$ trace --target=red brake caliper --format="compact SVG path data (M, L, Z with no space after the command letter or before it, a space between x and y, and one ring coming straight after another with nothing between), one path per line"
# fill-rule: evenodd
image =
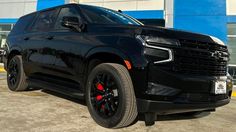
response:
M104 89L101 83L98 83L96 86L98 90L103 91ZM102 95L97 95L96 98L97 101L101 100L103 97Z
M104 89L102 84L100 83L97 84L97 89L101 91L105 90Z
M102 95L97 95L96 98L97 101L101 100L103 98Z

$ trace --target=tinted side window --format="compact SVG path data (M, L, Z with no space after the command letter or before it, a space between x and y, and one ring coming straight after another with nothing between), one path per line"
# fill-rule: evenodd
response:
M76 17L80 20L81 20L80 17L79 13L77 9L73 7L66 7L61 9L57 19L55 28L58 29L69 29L67 28L62 26L61 23L64 16Z
M32 27L32 31L48 31L52 29L53 29L55 21L56 21L57 11L58 10L51 10L49 11L41 12L35 22L33 26Z
M32 23L34 18L36 14L35 13L33 14L27 15L22 17L19 19L14 27L11 32L10 35L21 34L27 31L27 26Z

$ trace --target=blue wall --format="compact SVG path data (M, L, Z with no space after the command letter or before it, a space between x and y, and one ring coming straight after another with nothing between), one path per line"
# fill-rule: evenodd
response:
M195 32L200 33L206 34L218 37L219 38L225 42L227 42L227 26L226 5L226 0L175 0L174 7L174 28L187 30Z
M133 17L137 19L164 19L164 14L163 10L141 10L137 11L123 11L124 13Z
M43 9L52 7L60 5L65 4L65 0L38 0L37 5L37 10L42 10Z
M227 22L230 23L236 23L236 15L232 15L234 16L227 16Z
M4 19L6 18L1 18L0 20L0 24L4 24L4 23L8 24L12 24L16 23L18 19L14 18L8 18Z

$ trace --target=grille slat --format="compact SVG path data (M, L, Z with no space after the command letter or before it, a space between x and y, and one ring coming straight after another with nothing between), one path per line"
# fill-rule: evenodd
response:
M227 73L227 64L229 56L227 47L222 45L211 43L207 43L195 41L184 40L180 40L180 47L175 49L174 52L175 62L172 69L176 72L178 72L184 74L204 75L215 76L225 76Z

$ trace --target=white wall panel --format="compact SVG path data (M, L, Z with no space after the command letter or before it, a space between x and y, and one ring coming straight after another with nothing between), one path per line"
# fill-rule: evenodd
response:
M173 21L174 17L173 19L174 9L174 0L166 0L165 3L165 23L166 27L171 28L173 28L174 24L173 26L174 22Z
M0 10L1 8L0 14L0 18L17 18L22 15L24 14L24 3L0 3Z
M121 1L116 1L114 2L104 2L104 6L103 4L104 7L116 10L136 10L137 8L137 2L135 1L125 1L119 2Z
M140 10L164 10L164 0L141 0L143 1L139 0L141 1L137 1L137 9Z
M236 15L236 0L227 0L227 15Z
M36 11L37 2L31 2L29 3L25 3L24 13L25 14L23 15L28 14L32 12Z
M37 0L0 0L0 18L18 18L22 16L31 12L36 11Z
M103 7L104 3L102 2L82 2L84 3L79 2L82 4L91 5Z
M94 5L101 6L109 8L116 10L120 9L123 10L163 10L164 8L164 0L79 0L79 3L84 4Z

